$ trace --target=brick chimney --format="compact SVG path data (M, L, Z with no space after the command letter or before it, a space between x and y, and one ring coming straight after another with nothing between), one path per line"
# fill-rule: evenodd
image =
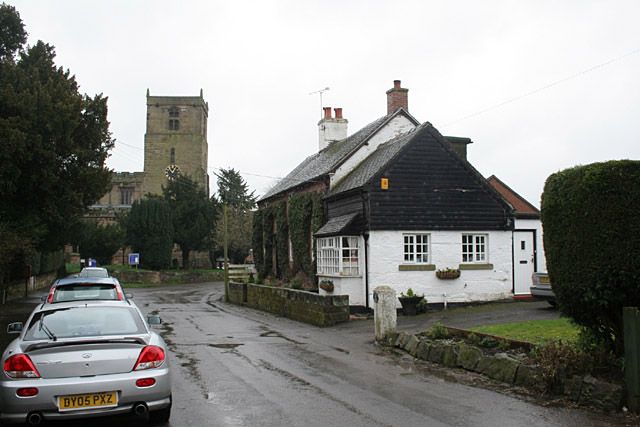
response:
M323 107L324 117L318 122L319 136L319 150L322 150L333 142L346 138L347 134L348 120L344 119L342 115L342 108L334 108L335 117L332 117L331 107Z
M394 113L398 108L402 108L408 112L408 89L401 87L401 80L394 80L394 87L386 92L387 96L387 114Z

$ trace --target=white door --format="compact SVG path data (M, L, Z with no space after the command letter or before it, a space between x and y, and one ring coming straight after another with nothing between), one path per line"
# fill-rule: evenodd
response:
M532 275L534 271L534 231L515 231L513 240L514 268L514 295L526 295L530 294L530 288L532 279Z

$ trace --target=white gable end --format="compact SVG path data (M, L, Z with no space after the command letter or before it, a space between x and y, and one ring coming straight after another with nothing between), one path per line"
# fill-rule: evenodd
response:
M363 145L354 152L335 172L331 178L330 183L331 188L352 170L361 162L377 149L379 145L389 140L407 132L415 128L415 124L403 115L400 114L393 118L374 134L368 141L368 143Z

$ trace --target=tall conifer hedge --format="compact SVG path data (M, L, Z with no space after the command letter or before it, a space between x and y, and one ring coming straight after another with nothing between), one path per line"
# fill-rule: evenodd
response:
M542 219L544 230L544 243L548 269L560 310L581 325L589 329L619 355L623 352L623 336L622 309L626 306L640 306L640 161L621 160L576 167L553 174L547 179L542 198Z

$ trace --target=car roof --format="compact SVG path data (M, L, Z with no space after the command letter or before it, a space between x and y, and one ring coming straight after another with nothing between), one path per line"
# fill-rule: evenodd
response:
M107 269L103 267L86 267L82 268L82 271L107 271Z
M119 281L113 277L101 278L103 277L66 277L68 278L63 278L56 281L55 284L56 286L72 284L76 283L97 284L114 284L119 285Z

